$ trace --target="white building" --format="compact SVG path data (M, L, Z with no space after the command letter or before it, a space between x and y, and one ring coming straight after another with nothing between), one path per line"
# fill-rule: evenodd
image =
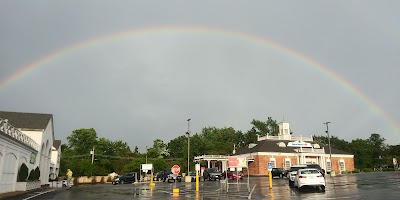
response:
M50 170L49 175L51 179L54 179L59 176L60 161L61 153L61 140L54 140L53 143L52 151L51 156Z
M20 190L17 186L17 177L19 169L22 163L26 164L29 171L39 166L40 172L40 184L44 185L49 183L49 178L53 148L54 134L53 116L50 114L28 113L8 112L0 111L0 193L10 192ZM54 164L54 169L56 168Z

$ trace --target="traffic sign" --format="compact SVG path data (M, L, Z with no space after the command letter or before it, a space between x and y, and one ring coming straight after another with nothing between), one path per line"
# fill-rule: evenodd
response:
M176 175L179 174L180 170L180 166L179 165L175 165L171 168L171 172Z
M393 158L393 165L396 165L397 163L397 159L395 158Z
M268 165L268 170L271 171L272 171L272 162L269 162Z

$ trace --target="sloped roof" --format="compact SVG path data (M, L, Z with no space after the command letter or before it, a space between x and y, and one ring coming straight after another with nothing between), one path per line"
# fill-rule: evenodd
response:
M29 113L15 112L0 111L0 118L4 119L8 119L8 123L17 128L26 129L42 129L40 130L46 129L47 126L49 122L53 117L52 114L33 113Z
M235 153L235 155L246 154L250 153L263 152L267 152L288 153L296 153L295 149L299 149L299 147L287 147L288 142L291 142L287 140L261 140L263 141L258 141L256 146L252 148L246 147L239 150ZM331 148L332 152L332 154L336 154L353 155L351 154L337 149ZM324 148L325 152L325 153L329 154L329 147L322 144L317 143L313 142L309 142L313 145L315 144L319 144L321 148ZM286 147L279 147L279 145L277 145L281 142L285 143Z
M53 147L57 150L58 150L61 144L61 140L54 140L53 143Z

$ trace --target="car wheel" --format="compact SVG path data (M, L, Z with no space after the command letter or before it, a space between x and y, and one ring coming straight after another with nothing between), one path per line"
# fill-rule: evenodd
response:
M321 186L322 193L323 192L325 192L325 186Z
M294 186L294 182L293 182L289 180L289 187L293 187Z

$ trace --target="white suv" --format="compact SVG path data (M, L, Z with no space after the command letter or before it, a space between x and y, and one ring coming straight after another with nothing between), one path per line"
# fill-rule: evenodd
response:
M292 187L294 186L294 180L296 176L297 172L300 169L304 169L309 167L306 165L293 165L295 166L291 166L289 173L288 171L289 186Z

